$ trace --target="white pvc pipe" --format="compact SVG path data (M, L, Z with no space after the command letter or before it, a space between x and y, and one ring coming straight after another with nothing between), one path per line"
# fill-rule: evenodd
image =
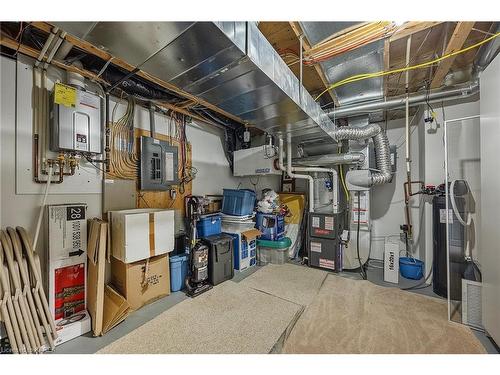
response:
M39 236L40 229L47 198L48 196L51 179L53 171L53 168L52 163L49 167L48 172L48 177L47 179L45 192L42 201L42 203L39 214L36 227L33 243L33 250L35 251Z
M410 138L411 132L410 134L409 117L409 71L407 70L405 74L406 101L405 102L405 122L406 154L406 168L408 179L410 179L411 173L411 161L410 152L411 154L410 145ZM410 54L412 37L410 35L407 40L406 59L406 66L409 66L410 60Z
M292 171L301 172L310 172L329 173L332 175L333 195L334 204L333 205L333 212L337 214L338 208L338 192L336 188L338 185L337 171L335 169L331 169L318 167L292 167ZM314 186L313 184L313 188L314 190Z
M283 162L283 140L281 134L278 139L279 143L279 169L286 172L290 178L308 179L309 183L309 212L314 212L314 180L312 176L307 175L293 174L291 166L291 135L289 132L287 135L287 154L288 164L287 162L288 167L285 169Z
M307 179L309 182L309 212L314 212L314 179L311 175L297 174L293 172L313 172L328 173L332 174L332 183L334 186L338 185L337 178L337 172L335 169L331 169L318 167L293 167L291 164L292 160L291 153L292 148L291 145L291 133L287 133L287 168L285 169L283 162L283 140L280 135L278 139L279 143L279 169L286 172L290 177L294 178ZM337 210L336 203L338 201L338 194L334 187L334 212Z

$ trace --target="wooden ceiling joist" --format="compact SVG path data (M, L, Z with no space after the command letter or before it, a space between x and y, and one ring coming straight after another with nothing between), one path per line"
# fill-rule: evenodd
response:
M304 33L301 26L299 22L290 21L290 26L299 40L302 35L304 40L302 40L303 46L304 51L307 51L311 49L311 45ZM319 64L315 64L314 67L318 75L325 86L325 88L329 88L330 84L325 75ZM335 94L332 90L328 91L328 92L333 101L335 106L339 106L338 99Z
M403 24L394 32L390 38L390 42L393 42L409 36L438 25L444 22L428 22L410 21Z
M444 55L449 54L461 49L473 28L475 22L458 22L449 41L445 50ZM432 81L431 86L432 89L440 87L453 64L455 60L456 56L453 56L440 62L437 68Z

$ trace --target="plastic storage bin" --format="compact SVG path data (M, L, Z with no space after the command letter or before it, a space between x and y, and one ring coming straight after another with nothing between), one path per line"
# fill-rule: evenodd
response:
M267 214L258 212L256 219L256 228L262 232L260 239L273 241L282 239L285 235L285 221L282 215Z
M262 265L270 263L275 264L284 264L289 258L289 248L293 242L287 236L282 239L277 241L262 240L262 239L257 240L257 259L259 264Z
M178 255L176 256L170 257L170 279L171 291L174 292L179 291L184 288L184 283L187 276L188 268L188 255Z
M227 215L241 216L248 215L252 214L255 205L256 195L254 191L248 190L227 189L223 189L223 195L222 212Z
M423 276L424 262L413 258L407 257L400 257L399 262L400 272L402 276L408 279L420 280Z
M215 214L200 218L196 225L197 231L197 238L203 238L211 236L221 234L221 217L219 214Z
M234 269L238 271L242 271L250 267L255 266L257 262L256 258L257 246L257 235L254 228L246 231L230 233L226 233L233 237L233 261Z

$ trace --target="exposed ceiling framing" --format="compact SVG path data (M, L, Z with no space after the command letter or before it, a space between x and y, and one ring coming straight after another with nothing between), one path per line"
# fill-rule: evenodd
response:
M412 65L426 62L447 53L469 46L487 38L495 28L495 22L425 22L409 21L396 28L392 34L383 40L383 70L390 70L405 67L406 40L411 34L412 38L410 54ZM413 70L409 73L410 78L409 91L414 92L429 88L432 81L432 88L466 82L471 78L470 73L478 48L424 69ZM287 30L286 22L263 22L258 26L278 52L286 48L292 48L298 52L299 42L297 36L303 32L298 22L291 22ZM326 87L333 82L328 82L320 64L314 64L314 73L310 73L311 65L304 66L303 84L313 94ZM401 74L394 74L383 77L382 90L384 97L398 96L405 92L404 79ZM329 36L322 36L316 44L347 32L358 27L364 23L346 23L345 27ZM362 47L359 47L343 54L343 61L353 61L359 59ZM292 67L298 77L298 63ZM312 46L304 44L304 50ZM338 97L334 96L337 104Z
M302 32L300 27L300 29L295 26L292 27L292 24L298 24L298 22L259 22L259 29L278 52L283 55L288 51L298 59L299 53L299 45L300 47L299 37ZM303 84L313 97L325 89L327 81L323 71L318 66L303 66ZM288 66L296 76L299 77L299 64L294 62ZM331 92L329 101L338 102L333 91ZM310 47L309 43L304 37L303 44L304 49Z
M392 70L406 66L405 55L407 38L411 36L410 57L410 66L423 63L472 45L490 36L497 26L495 22L417 22L411 21L396 27L392 26L386 37L366 44L356 45L347 52L343 52L324 63L303 65L303 84L310 94L314 97L335 82L355 74ZM260 22L258 26L260 30L296 76L299 77L300 65L299 61L301 36L304 52L356 29L369 23L351 22L300 23L301 22ZM107 51L73 35L67 34L64 38L78 50L97 57L104 61L110 61L115 66L163 88L183 99L161 104L165 107L203 121L207 121L192 111L194 106L200 105L233 122L244 124L241 119L173 85L136 67L129 62L112 55ZM478 48L442 61L438 64L409 72L409 93L467 82L471 79L472 66L478 52ZM342 86L323 95L320 103L324 109L340 103L350 104L374 99L376 96L385 98L402 95L405 91L403 74L398 73L352 85ZM1 32L0 45L35 58L39 55L41 48L23 44L14 36L18 31L7 33ZM77 72L90 79L105 85L109 84L93 72L70 65L64 61L52 60L54 65L65 70ZM30 22L29 24L47 35L54 26L46 22ZM309 34L316 29L323 33Z
M311 49L312 47L304 33L301 26L299 22L290 22L290 25L296 36L299 40L299 46L300 44L300 39L302 36L302 45L304 50L307 51ZM314 67L323 84L325 88L328 87L328 81L324 73L319 65L315 64ZM337 107L339 105L338 100L333 90L328 93Z
M452 53L462 48L474 25L474 22L458 22L456 26L444 52L445 55ZM441 86L445 77L448 73L456 57L454 56L443 61L438 65L431 84L431 88L436 88Z

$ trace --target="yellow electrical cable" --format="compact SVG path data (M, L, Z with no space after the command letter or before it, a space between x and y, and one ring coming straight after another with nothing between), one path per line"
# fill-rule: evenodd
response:
M345 182L343 174L343 167L341 163L339 166L340 177L342 185L344 189L348 203L350 200L350 195ZM341 148L339 148L338 154L342 153L341 152Z
M487 38L482 41L470 46L454 52L448 54L427 62L411 66L395 69L394 70L360 74L352 76L337 82L331 85L318 95L315 99L316 101L323 95L327 92L333 89L346 84L366 79L379 77L408 71L418 69L424 68L439 62L446 59L468 51L478 47L500 36L500 32Z

